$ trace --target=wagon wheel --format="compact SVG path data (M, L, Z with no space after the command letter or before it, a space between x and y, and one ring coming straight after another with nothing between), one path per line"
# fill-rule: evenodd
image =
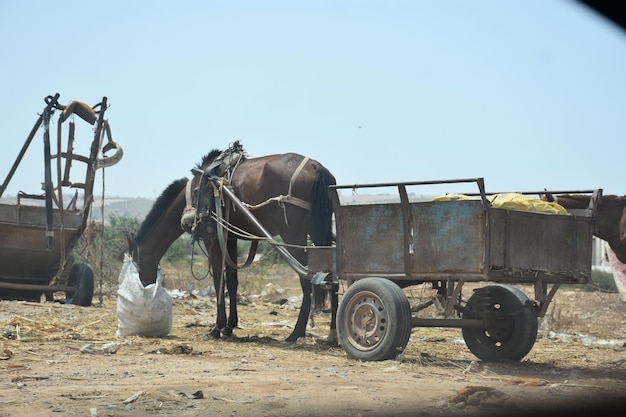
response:
M528 297L519 289L506 285L491 285L476 290L467 303L463 318L474 319L486 319L486 327L462 327L462 333L468 349L481 360L494 362L508 360L519 361L531 350L537 338L538 326L538 319L530 304Z
M66 303L82 306L91 306L94 292L94 275L92 267L86 263L83 264L77 263L71 267L69 274L67 284L70 287L75 287L76 291L66 291Z
M375 361L395 358L407 345L411 331L411 314L409 302L399 286L390 280L370 277L357 281L347 289L338 308L338 322L337 327L340 344L350 358L362 360Z

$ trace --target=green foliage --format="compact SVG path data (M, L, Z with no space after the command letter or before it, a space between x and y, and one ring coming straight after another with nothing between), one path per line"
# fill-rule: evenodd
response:
M165 253L164 258L166 261L174 264L178 264L184 261L189 261L191 256L191 238L188 234L184 234L175 241L172 244Z
M269 243L265 242L261 242L258 247L257 254L260 258L259 265L266 266L277 265L282 263L286 263L276 249L273 248ZM279 237L277 240L278 242L282 242ZM247 248L246 251L247 254Z
M595 268L592 272L592 286L597 290L613 293L617 293L617 289L612 272L606 272Z
M111 214L107 223L104 228L103 241L106 253L112 257L116 257L127 248L127 242L126 238L127 234L136 233L140 225L140 221L134 217ZM188 260L190 256L190 247L191 241L189 235L183 235L171 245L164 256L165 260L172 263L178 263L179 261Z
M112 256L115 256L127 248L126 234L135 233L139 227L140 223L138 219L133 217L111 214L108 219L108 223L104 227L103 241L106 252Z
M593 268L591 278L587 284L572 284L571 286L582 290L591 292L596 291L612 293L617 293L618 291L614 279L612 272L607 272L601 269Z

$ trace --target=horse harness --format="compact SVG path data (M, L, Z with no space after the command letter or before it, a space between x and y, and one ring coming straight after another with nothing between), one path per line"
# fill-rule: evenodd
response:
M204 171L199 184L194 189L191 180L187 181L185 193L186 206L181 217L181 228L192 235L194 244L198 239L199 226L211 215L211 207L202 208L202 194L205 189L203 185L204 181L208 181L213 191L213 200L216 225L216 229L212 232L217 234L218 239L223 256L222 264L226 263L231 267L235 269L245 268L252 263L258 246L258 239L250 239L250 235L245 237L251 240L251 244L248 256L243 265L239 266L229 257L226 245L226 239L229 210L224 213L221 206L226 207L222 192L222 187L228 186L236 170L246 156L239 142L236 142L225 151L220 154ZM288 194L272 197L261 203L254 205L242 202L251 211L275 202L283 209L286 225L288 222L287 217L286 204L291 204L309 210L311 209L311 203L292 195L292 188L297 178L310 158L305 156L292 175L289 185ZM193 191L197 192L195 202L193 198Z

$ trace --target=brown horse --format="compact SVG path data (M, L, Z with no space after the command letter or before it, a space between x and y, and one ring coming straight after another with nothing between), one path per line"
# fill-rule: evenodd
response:
M594 235L598 238L606 241L622 263L626 263L626 196L607 195L603 195L596 208L596 222ZM567 209L585 209L589 208L591 196L580 194L566 194L554 195L547 193L539 196L543 201L554 201Z
M315 246L330 246L333 240L332 225L333 206L329 196L329 185L336 183L333 175L320 163L307 157L293 153L278 154L252 158L247 157L239 145L238 152L225 154L217 150L210 151L192 172L195 176L189 181L185 178L174 181L166 188L156 201L135 235L129 238L129 249L138 267L140 278L146 285L155 281L160 260L171 244L185 231L191 232L195 240L203 242L207 251L218 299L216 325L209 334L215 338L229 337L238 324L237 305L238 272L237 257L237 239L254 240L260 235L258 227L221 194L214 200L215 179L221 179L250 210L261 225L272 236L281 236L287 251L303 266L307 265L306 247L309 237ZM298 271L303 297L295 328L285 341L291 343L304 336L312 304L311 299L314 293L317 307L324 302L321 287L311 283L310 277ZM336 341L336 313L338 301L337 283L330 285L331 307L332 312L329 341ZM230 310L227 318L224 297L224 286L228 291Z

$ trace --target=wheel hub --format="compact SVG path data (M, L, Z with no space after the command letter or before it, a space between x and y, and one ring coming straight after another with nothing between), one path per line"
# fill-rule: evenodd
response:
M387 329L387 321L383 307L378 300L370 296L365 295L354 302L349 311L348 319L350 320L350 326L347 328L354 329L349 338L352 343L358 345L362 348L374 348L382 339Z

